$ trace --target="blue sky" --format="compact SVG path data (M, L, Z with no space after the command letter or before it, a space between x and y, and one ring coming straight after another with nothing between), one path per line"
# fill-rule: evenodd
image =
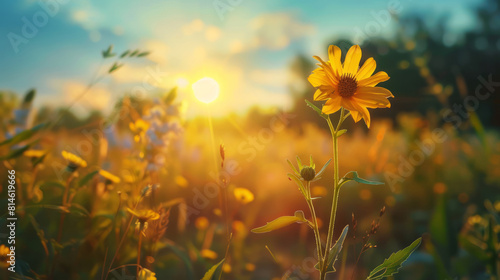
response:
M105 71L111 61L101 61L100 52L112 43L117 52L139 48L153 52L147 59L132 60L110 77L103 79L81 102L81 112L93 108L108 110L118 98L127 92L139 91L138 86L148 95L181 84L181 92L193 110L197 108L190 91L190 84L205 76L214 77L221 84L221 97L214 106L219 106L217 112L242 111L255 104L286 106L290 101L287 91L289 82L298 78L289 75L288 65L297 53L326 55L325 44L335 38L355 39L356 30L367 30L369 24L375 22L380 26L380 36L390 36L394 24L393 20L383 21L388 9L397 8L396 13L402 15L412 12L423 13L430 19L445 14L450 14L450 25L457 31L474 26L475 20L468 11L475 5L473 0L418 0L301 1L297 0L263 1L237 0L200 0L166 1L155 0L133 1L116 0L100 1L50 0L41 2L35 1L3 1L0 13L0 88L21 93L35 87L39 93L37 104L65 105L71 102L98 69ZM23 35L22 27L32 23L36 30Z

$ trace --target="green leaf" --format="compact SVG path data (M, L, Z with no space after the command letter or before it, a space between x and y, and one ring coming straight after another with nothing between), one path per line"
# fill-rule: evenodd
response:
M306 104L310 107L315 111L317 112L319 116L323 117L324 119L328 119L328 115L323 113L321 110L309 101L307 100L305 100Z
M296 183L299 188L299 190L303 195L307 200L307 195L305 189L305 188L302 182L297 175L290 173L288 173L287 176Z
M177 87L175 87L171 89L168 94L166 94L164 98L164 102L168 105L172 104L175 99L176 99L177 95Z
M311 154L310 157L310 165L309 166L313 168L314 169L315 169L315 165Z
M82 187L88 183L88 182L100 171L96 170L85 175L78 183L78 187Z
M340 237L339 238L335 244L331 249L329 252L328 259L327 269L326 272L335 272L336 270L334 267L335 262L337 259L343 247L343 244L347 235L349 227L349 225L346 225L343 230ZM319 263L315 264L315 268L319 270Z
M103 58L107 58L115 56L117 54L112 53L113 47L113 45L110 45L107 50L103 51L102 50L102 54Z
M437 248L440 255L443 260L449 260L457 252L458 248L458 238L457 236L458 230L455 230L451 221L452 220L448 206L448 202L446 196L441 196L437 198L437 202L434 210L430 219L429 228L431 239Z
M46 152L43 156L36 158L32 160L33 167L34 167L41 163L42 161L43 163L43 161L47 155L47 154Z
M212 280L217 279L215 273L216 275L216 270L220 267L221 267L225 260L226 259L222 259L220 262L213 266L206 272L204 276L201 280Z
M36 90L34 89L32 89L28 91L23 100L22 105L23 108L26 108L30 106L36 94Z
M148 55L151 53L149 51L145 51L145 52L140 53L136 56L139 57L143 57Z
M287 159L287 162L293 171L295 175L300 176L300 174L297 170L293 165L290 160Z
M124 65L117 62L116 61L108 71L108 73L111 73L115 71L123 66Z
M182 249L175 245L175 243L171 242L167 242L166 247L171 250L181 259L184 264L186 269L185 272L188 280L189 279L195 279L194 272L193 274L194 269L190 258L188 254Z
M58 211L62 213L70 213L70 212L67 207L58 205L39 204L35 204L37 205L30 205L23 207L19 207L19 209L33 209L31 208L37 209L41 208L42 209L47 209L54 210Z
M86 217L90 215L90 214L87 209L85 209L82 205L74 203L72 203L69 208L70 213L81 216L86 216Z
M490 215L488 218L487 234L486 239L486 243L489 251L494 255L497 251L498 239L497 233L495 229L498 225L495 222L495 221L494 217Z
M297 159L297 163L299 168L299 171L301 171L303 167L303 165L299 156L297 156L296 159Z
M297 210L294 214L294 216L302 220L306 220L304 212L301 210Z
M350 181L348 180L353 180L359 183L371 185L383 185L384 183L382 182L372 181L364 179L359 177L357 172L355 171L350 171L352 172L348 172L344 177L343 180ZM350 176L351 174L352 176L352 177Z
M402 265L421 243L422 238L418 238L409 246L404 249L390 255L390 257L384 261L381 265L377 266L369 275L367 279L368 280L382 279L389 276L396 274Z
M7 144L15 145L30 138L34 135L40 130L45 127L45 124L40 124L35 126L30 129L25 130L17 134L11 138L4 141L0 143L0 146Z
M337 138L346 133L347 131L347 129L344 129L340 130L336 132L336 136Z
M324 165L320 171L316 174L316 178L317 176L318 178L323 174L327 167L330 163L332 159L329 159Z
M53 181L49 182L44 182L40 184L40 188L42 189L42 188L44 189L48 187L54 187L58 188L62 190L66 189L65 188L64 184L61 183L56 181Z
M133 57L139 54L139 50L137 49L135 50L131 53L130 52L129 57Z
M120 56L120 58L124 58L126 56L130 53L130 50L127 50L123 52Z
M31 145L27 145L22 147L21 148L10 151L6 156L0 158L0 160L6 160L18 157L22 155L25 151L29 149Z
M257 228L251 230L251 232L256 233L264 233L279 229L292 224L295 223L302 223L307 222L302 213L302 215L297 211L294 216L283 216L276 219L270 222L269 222L264 226Z

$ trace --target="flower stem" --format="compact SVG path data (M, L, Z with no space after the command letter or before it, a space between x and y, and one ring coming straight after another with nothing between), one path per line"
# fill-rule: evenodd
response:
M136 275L138 279L139 276L140 266L141 248L142 240L144 225L141 221L140 225L139 236L138 244L137 263L137 271Z
M340 118L335 130L329 117L327 120L333 140L333 147L334 169L334 188L332 205L330 217L329 226L326 244L325 252L323 258L323 264L320 271L320 279L324 280L326 276L326 272L328 264L328 257L331 247L333 240L334 229L337 210L339 194L340 189L339 186L339 179L338 146L338 137L336 132L339 130L340 126L345 118L345 111L342 107Z
M321 242L317 220L315 211L314 206L311 199L310 182L311 181L307 181L307 191L308 196L306 200L306 201L308 205L312 216L314 227L313 231L314 231L317 249L318 257L319 267L323 267L323 262L322 255L323 257Z

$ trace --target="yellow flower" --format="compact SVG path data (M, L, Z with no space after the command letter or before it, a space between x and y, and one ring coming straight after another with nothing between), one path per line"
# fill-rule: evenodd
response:
M209 249L202 249L200 253L202 257L209 259L216 259L218 255L217 254L217 253Z
M39 158L45 155L45 151L41 150L30 150L32 149L25 151L23 154L24 156L34 158Z
M235 188L234 191L234 195L237 201L242 202L240 203L246 204L251 202L254 200L254 196L252 192L249 190L245 188Z
M134 141L139 142L141 138L142 138L146 135L145 134L149 127L149 124L143 120L141 119L139 119L134 122L129 123L129 127L131 131L135 134L134 139Z
M63 159L64 157L68 162L68 168L72 169L70 170L75 170L79 167L83 167L83 168L87 166L87 162L78 156L64 150L62 152Z
M203 217L198 217L195 221L195 225L197 229L202 230L207 229L210 223L209 220L205 217L201 216Z
M7 262L9 258L9 257L6 255L10 253L10 249L6 246L2 244L1 246L0 244L0 267L6 267L8 266Z
M159 219L160 215L157 213L151 210L133 210L129 208L127 208L127 211L138 219L140 223L144 223L151 220L155 220Z
M110 181L107 183L120 183L120 178L112 174L111 173L104 170L99 170L99 174L103 177L108 181Z
M368 58L360 68L359 65L362 53L360 47L357 45L352 46L347 53L343 65L341 62L341 51L339 47L332 45L328 49L329 57L329 61L325 62L318 56L313 57L319 61L318 67L308 78L309 81L317 90L314 95L314 100L318 101L327 100L322 109L322 113L329 114L335 113L342 107L350 111L353 118L357 123L363 117L368 128L370 125L370 115L367 108L390 108L390 102L386 99L389 97L394 97L390 91L381 87L375 87L378 83L386 81L390 78L387 73L382 71L372 75L376 67L376 61L372 58Z
M187 179L180 175L179 175L175 177L175 183L179 186L183 188L188 186L189 183L188 183Z
M155 273L147 269L143 268L139 272L137 280L156 280Z

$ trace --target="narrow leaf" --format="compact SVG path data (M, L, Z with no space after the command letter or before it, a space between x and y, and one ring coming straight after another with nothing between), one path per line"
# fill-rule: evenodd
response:
M130 52L129 57L133 57L139 54L139 50L137 49L135 50L131 53Z
M384 261L381 265L377 266L368 276L367 280L382 279L389 276L396 274L402 265L421 243L421 238L418 238L409 246L404 249L390 255L390 257Z
M324 114L321 110L309 101L307 100L305 100L305 101L309 107L310 107L315 111L317 112L319 116L323 117L324 119L328 119L328 115Z
M118 64L120 63L115 62L112 66L108 71L108 73L111 73L115 71L123 66L123 64Z
M140 53L136 56L139 57L143 57L148 55L151 53L149 51L145 51L145 52Z
M40 130L45 127L45 124L39 124L30 129L25 130L17 134L11 138L4 141L0 143L0 146L7 144L9 144L14 145L19 143L30 138L34 135Z
M102 54L103 58L107 58L115 56L117 54L112 53L113 47L113 45L110 45L107 50L103 51L102 50Z
M327 268L326 272L334 272L337 270L333 267L343 247L343 244L347 235L349 227L349 225L346 225L343 230L340 237L339 238L335 244L331 249L329 252L327 264ZM315 268L319 270L319 263L317 263L315 267Z
M264 226L250 230L254 233L264 233L279 229L294 223L300 223L307 222L304 217L300 217L300 213L298 218L298 216L283 216L276 219L270 222L269 222Z
M332 159L329 159L322 168L316 175L316 177L320 177L323 174L327 167L330 163Z
M29 107L31 104L36 94L36 90L34 89L32 89L28 91L28 92L25 96L22 103L22 107L25 108Z
M120 58L124 58L126 56L130 53L130 50L127 50L123 52L120 56Z
M346 133L347 131L347 129L344 129L340 130L336 132L336 136L337 138Z
M297 175L291 173L287 173L288 177L294 181L297 185L298 186L300 191L303 195L306 199L307 197L306 193L305 188L302 182Z
M303 165L299 156L296 157L299 169L299 172L301 169L302 171Z
M295 175L300 176L300 174L297 170L293 165L290 160L287 160L287 162L295 174Z
M225 260L226 259L222 259L220 262L213 266L209 269L201 280L212 280L216 279L215 275L216 271L219 267L221 267Z
M169 105L173 103L177 96L177 87L174 87L166 94L164 98L164 102Z
M371 185L382 185L385 183L380 182L367 180L359 177L357 172L355 171L351 171L345 175L343 179L346 180L353 180L359 183Z
M78 183L78 187L82 187L88 183L98 172L98 170L94 171L93 171L85 175Z
M21 148L10 151L6 156L0 158L2 160L6 160L18 157L22 155L25 151L29 149L31 145L27 145L22 147Z

